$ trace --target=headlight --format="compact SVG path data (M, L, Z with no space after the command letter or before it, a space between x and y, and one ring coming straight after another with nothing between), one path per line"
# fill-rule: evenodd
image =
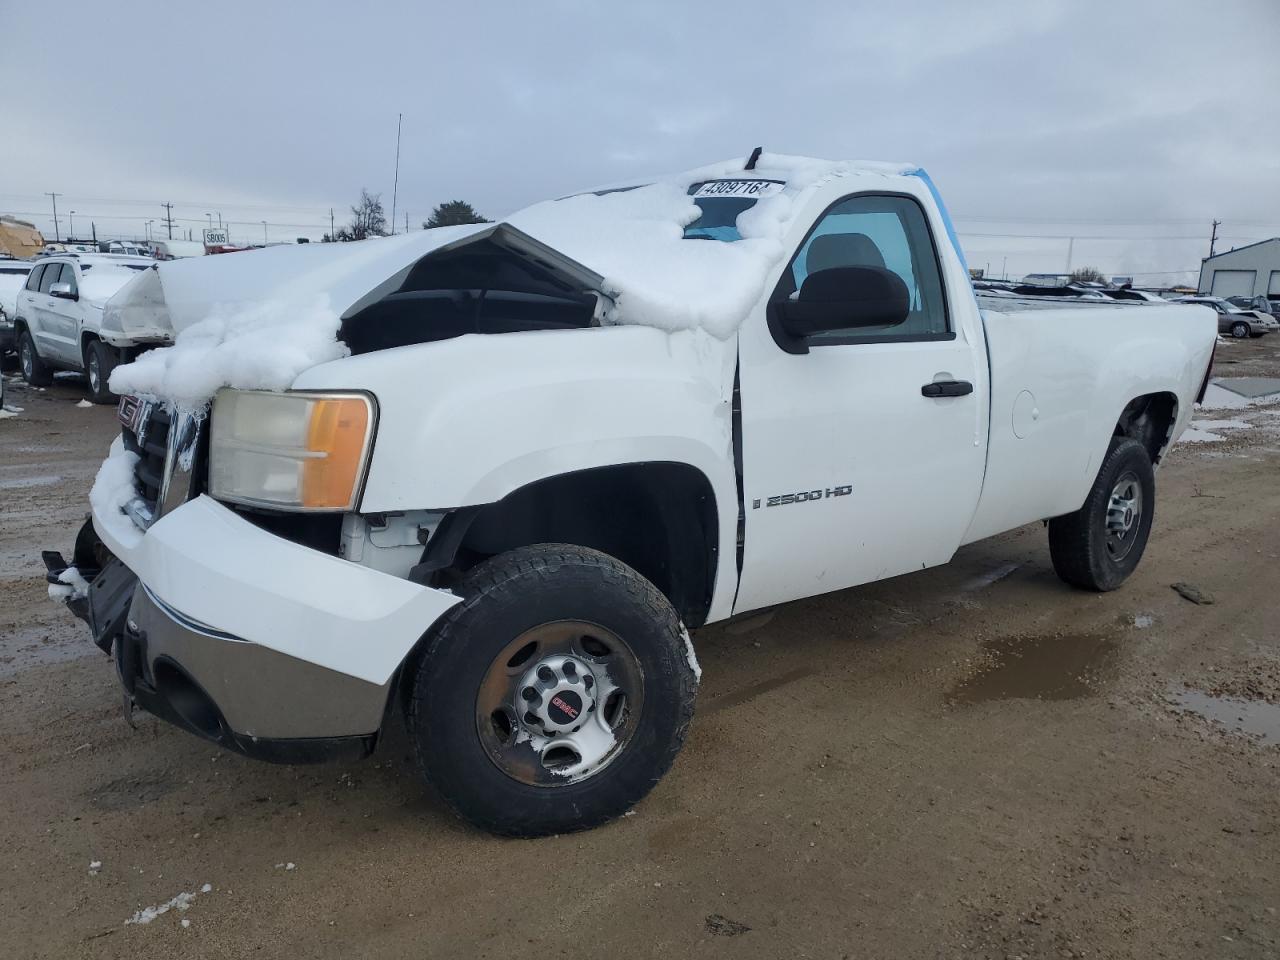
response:
M245 504L293 510L350 510L355 508L365 473L372 438L375 409L373 399L365 394L277 393L224 389L217 394L213 404L210 449L210 492L214 498Z

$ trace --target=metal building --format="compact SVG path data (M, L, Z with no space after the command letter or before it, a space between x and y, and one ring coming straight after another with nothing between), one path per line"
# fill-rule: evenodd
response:
M1198 289L1200 293L1224 297L1240 296L1247 297L1264 296L1280 299L1280 236L1244 246L1204 259L1202 263Z

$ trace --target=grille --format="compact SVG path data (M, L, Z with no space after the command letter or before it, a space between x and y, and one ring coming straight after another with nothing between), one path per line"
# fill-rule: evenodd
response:
M163 482L171 418L163 404L154 404L137 432L126 425L122 427L122 437L126 449L137 454L139 458L135 467L135 481L139 494L153 514L157 506Z

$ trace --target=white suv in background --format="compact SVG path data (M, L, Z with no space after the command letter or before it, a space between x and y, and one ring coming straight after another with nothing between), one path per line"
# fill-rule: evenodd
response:
M96 403L111 403L115 401L106 384L118 358L117 352L99 339L102 311L107 300L142 271L150 269L156 262L147 258L111 255L67 255L49 256L33 267L23 288L18 292L14 321L17 350L23 379L35 386L48 386L56 369L84 372L89 382L89 398Z

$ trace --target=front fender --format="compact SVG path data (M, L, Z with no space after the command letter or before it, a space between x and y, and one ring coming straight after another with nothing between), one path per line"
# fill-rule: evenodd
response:
M297 389L364 389L377 396L379 424L361 508L363 512L450 508L493 502L536 480L595 467L650 461L682 462L699 469L711 481L722 517L735 518L736 486L733 469L731 407L735 346L700 332L669 333L645 327L607 327L576 330L476 335L370 353L325 364L304 372L293 385Z

